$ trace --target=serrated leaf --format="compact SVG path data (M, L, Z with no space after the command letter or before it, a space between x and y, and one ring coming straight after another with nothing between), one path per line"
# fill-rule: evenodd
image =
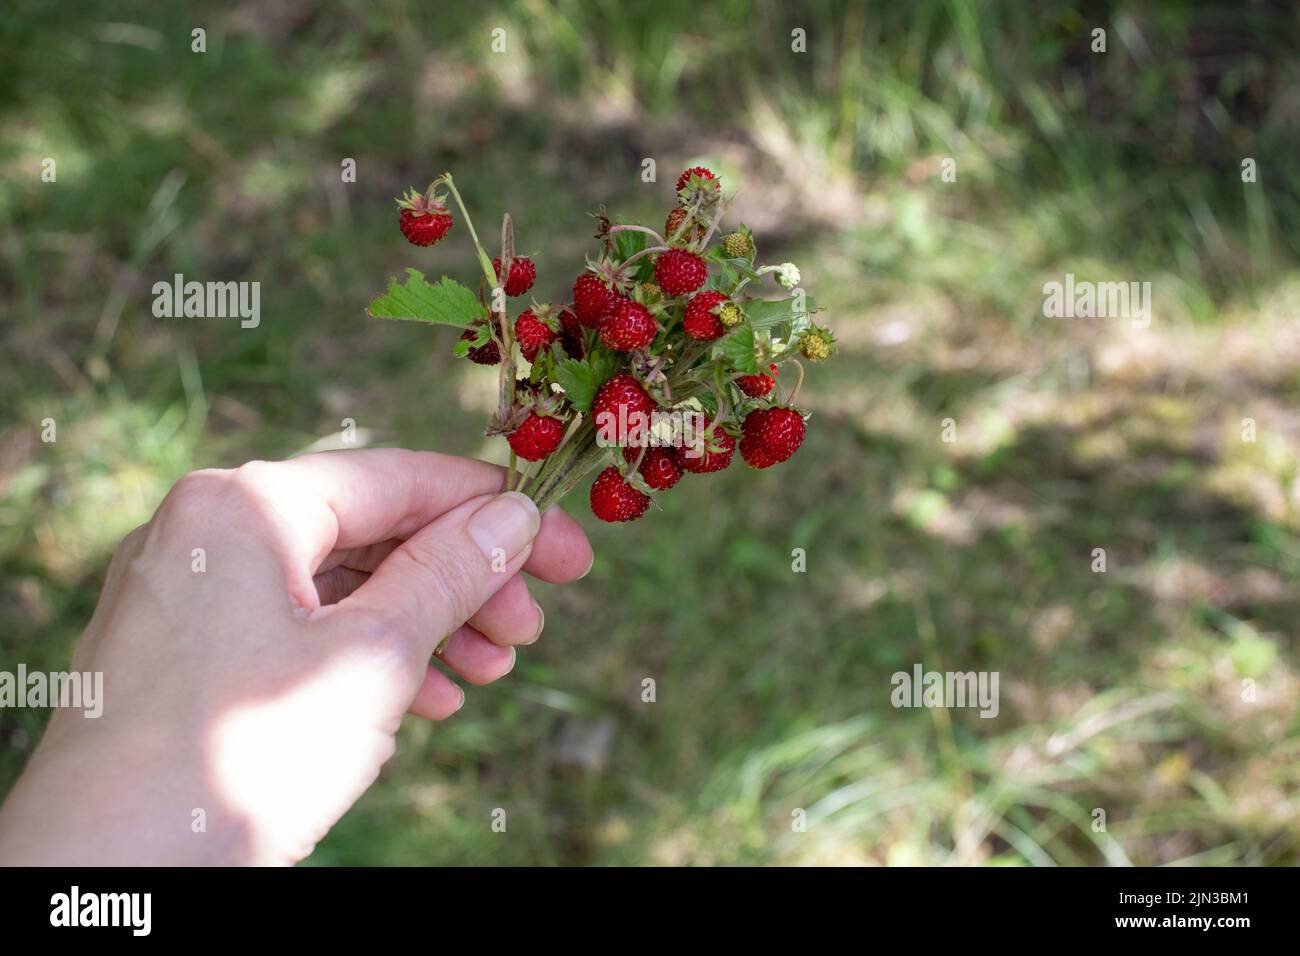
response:
M555 370L555 379L565 391L566 396L573 407L582 412L590 411L596 392L603 383L613 376L617 363L616 358L607 351L597 350L584 360L568 359L557 364Z
M445 276L437 283L429 283L418 269L408 268L406 282L399 282L396 277L390 278L386 293L371 301L367 311L371 317L429 322L463 328L487 313L473 291Z
M739 330L721 340L721 352L736 371L752 375L759 374L755 353L754 329L748 325L742 325Z
M739 283L740 273L730 260L722 260L718 266L718 275L715 282L711 282L711 287L723 290L733 289Z

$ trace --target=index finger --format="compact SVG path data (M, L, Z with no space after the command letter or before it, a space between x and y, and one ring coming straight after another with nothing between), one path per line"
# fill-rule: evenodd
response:
M467 499L504 490L505 469L487 462L436 453L393 448L321 452L277 463L252 462L236 470L236 479L246 482L275 509L290 531L284 544L303 588L290 585L300 600L311 598L310 577L332 551L408 538ZM578 524L556 507L546 513L524 571L552 583L570 581L583 576L592 564L592 550Z

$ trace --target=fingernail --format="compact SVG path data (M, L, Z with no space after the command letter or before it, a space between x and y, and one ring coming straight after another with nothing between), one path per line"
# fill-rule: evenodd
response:
M511 646L510 648L511 654L511 660L510 665L506 672L508 674L513 671L517 660L517 652L515 647Z
M464 690L458 686L457 689L460 697L459 702L453 712L459 711L464 705L466 700L466 696Z
M536 631L529 641L523 643L526 645L530 645L536 642L540 637L545 625L545 618L544 611L539 604L534 601L534 606L538 612L539 622Z
M591 559L586 569L583 574L579 576L579 579L585 578L591 571L594 566L595 561L596 557L593 550L593 553Z
M489 501L470 517L467 527L468 533L489 561L512 560L535 538L540 526L540 515L532 500L519 492L506 492Z

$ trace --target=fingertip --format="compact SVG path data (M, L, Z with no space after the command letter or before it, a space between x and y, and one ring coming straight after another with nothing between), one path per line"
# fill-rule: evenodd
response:
M541 526L534 543L534 550L524 569L531 575L552 583L565 583L577 580L588 573L594 561L594 553L585 533L577 522L560 508L554 507L543 513Z
M407 711L413 715L436 721L446 719L461 709L465 702L465 691L446 675L430 664L426 666L425 677Z

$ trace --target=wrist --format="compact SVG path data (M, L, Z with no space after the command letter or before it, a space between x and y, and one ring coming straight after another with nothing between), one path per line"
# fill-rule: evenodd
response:
M0 811L0 859L15 865L213 865L248 863L247 828L216 799L215 792L203 772L201 756L167 734L141 729L127 735L105 727L70 727L56 718Z

